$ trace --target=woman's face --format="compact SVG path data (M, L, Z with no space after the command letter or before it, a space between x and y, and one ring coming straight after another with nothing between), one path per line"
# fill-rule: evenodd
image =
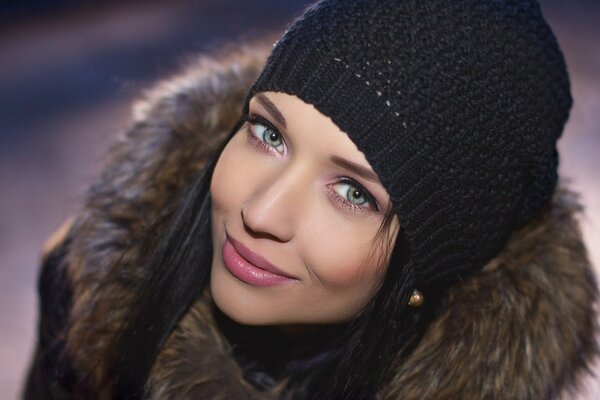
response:
M250 102L248 120L226 146L217 163L211 184L212 208L212 231L214 250L211 274L211 292L217 306L227 315L240 323L252 325L284 325L336 323L350 320L372 299L378 288L388 260L388 244L395 239L399 225L396 216L381 238L377 233L391 204L388 195L363 155L349 138L327 117L297 97L283 93L265 92L254 96Z

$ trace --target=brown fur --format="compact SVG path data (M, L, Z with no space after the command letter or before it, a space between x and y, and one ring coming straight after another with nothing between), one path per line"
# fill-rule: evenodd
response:
M393 379L380 390L380 399L539 399L556 398L576 388L596 353L595 333L597 288L575 216L580 212L576 196L561 184L550 204L538 218L513 235L505 249L476 276L451 289L447 307L431 325L419 345L406 362L395 366ZM68 271L74 291L74 302L67 334L68 357L77 372L89 375L92 389L102 373L101 357L112 335L125 317L130 297L126 286L144 272L137 255L150 223L167 208L239 118L243 96L264 63L271 41L239 48L214 58L204 57L190 65L184 73L161 84L136 106L132 128L113 148L110 163L99 181L90 191L83 210L75 221L71 233L73 239L67 259ZM228 344L221 336L212 319L208 297L204 296L194 304L168 340L153 369L150 382L152 398L161 399L189 398L200 399L275 399L284 382L271 393L258 393L242 379L241 371L232 358ZM118 261L122 264L119 270L108 275L109 268Z

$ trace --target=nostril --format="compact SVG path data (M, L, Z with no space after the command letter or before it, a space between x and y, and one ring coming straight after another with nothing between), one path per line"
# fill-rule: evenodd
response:
M271 227L265 226L260 222L252 219L245 208L241 208L241 217L244 229L247 234L255 238L263 238L272 240L283 243L289 240L283 232L277 232Z

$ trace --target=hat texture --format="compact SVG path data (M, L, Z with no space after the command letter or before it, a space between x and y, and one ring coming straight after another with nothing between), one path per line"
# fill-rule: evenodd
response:
M556 185L558 159L556 144L566 122L572 102L564 59L536 1L494 0L475 1L437 0L324 0L309 8L276 43L264 70L246 96L246 112L249 99L257 92L274 91L292 94L313 105L344 131L364 154L390 195L411 252L410 268L414 268L415 286L421 288L462 279L478 270L501 249L512 232L536 216L549 199Z

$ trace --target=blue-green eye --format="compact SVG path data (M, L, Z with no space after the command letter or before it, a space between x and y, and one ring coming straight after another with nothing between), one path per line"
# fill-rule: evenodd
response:
M248 123L248 129L249 139L259 150L266 151L274 151L282 155L285 153L286 146L281 133L267 120L257 115L251 115L244 118Z
M344 177L337 181L327 186L331 187L330 197L335 203L352 212L359 214L372 212L379 213L379 207L378 203L372 194L360 184L351 178Z
M349 202L355 205L360 206L368 202L367 198L366 198L361 189L348 183L338 183L339 188L336 188L336 191Z
M275 148L278 148L283 145L283 141L279 132L268 127L260 124L255 124L254 127L256 133L255 134L257 137L269 145Z

